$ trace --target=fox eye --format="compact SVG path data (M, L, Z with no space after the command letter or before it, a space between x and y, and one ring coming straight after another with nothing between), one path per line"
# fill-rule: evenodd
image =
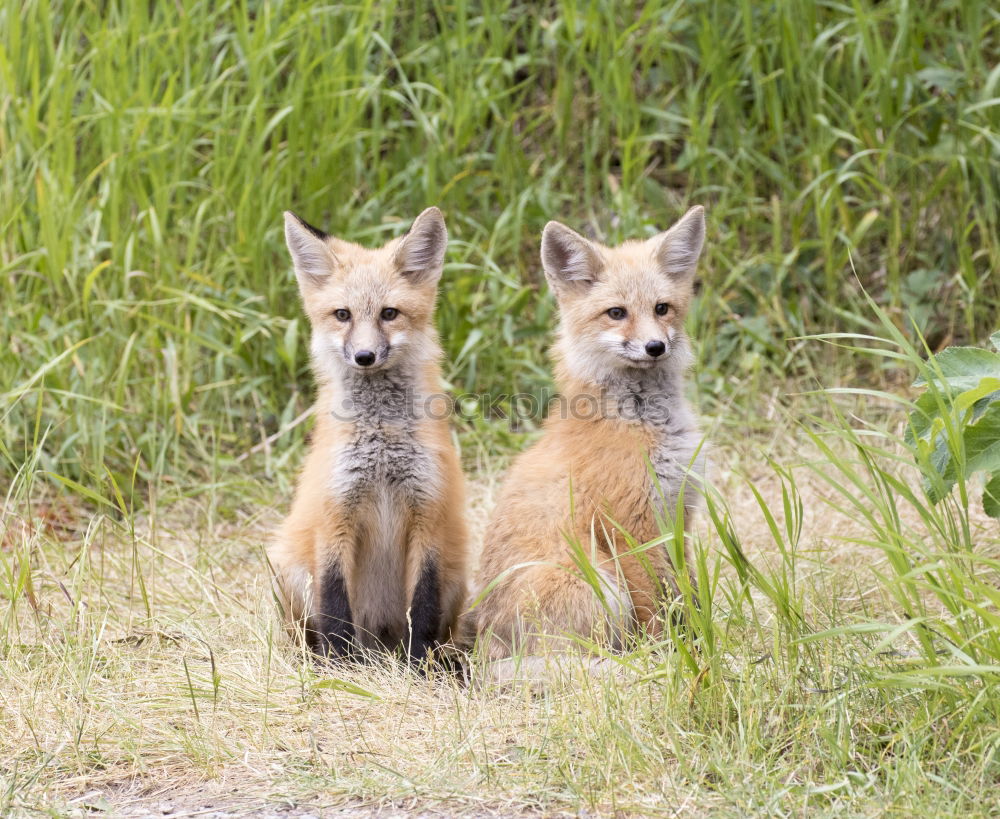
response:
M614 320L621 320L626 317L627 313L626 309L621 307L612 307L607 311L607 315Z
M666 315L669 309L669 303L658 303L655 307L655 314L661 316Z
M386 321L391 321L397 317L399 311L395 308L389 307L385 307L381 312L381 318Z
M348 321L350 319L351 315L350 311L346 309L338 309L334 311L334 315L339 321L344 322Z

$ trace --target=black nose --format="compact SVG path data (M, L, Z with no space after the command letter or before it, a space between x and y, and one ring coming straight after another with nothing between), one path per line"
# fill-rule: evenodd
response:
M363 350L356 352L354 357L357 364L366 367L371 365L376 361L376 356L374 352L367 350Z
M645 350L647 354L654 358L658 357L664 353L666 348L664 342L657 340L651 340L645 346Z

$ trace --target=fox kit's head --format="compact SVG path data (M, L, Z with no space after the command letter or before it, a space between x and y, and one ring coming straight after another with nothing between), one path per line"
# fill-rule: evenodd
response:
M332 378L346 371L361 373L385 370L409 359L415 353L423 354L437 350L433 313L437 283L441 275L448 234L441 212L433 207L421 212L408 232L377 249L369 249L325 234L286 211L285 232L305 310L312 325L312 354L318 373Z
M695 267L705 238L704 210L700 206L690 209L673 227L645 241L629 241L613 249L589 240L558 222L549 222L544 229L541 250L544 272L559 302L560 325L556 350L569 375L591 383L602 383L616 374L675 365L687 356L688 347L682 323L692 297Z

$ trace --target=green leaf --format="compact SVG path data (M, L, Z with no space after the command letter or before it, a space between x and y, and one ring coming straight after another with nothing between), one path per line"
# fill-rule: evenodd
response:
M983 497L983 507L986 514L994 518L1000 518L1000 472L995 472L985 486Z
M912 446L916 439L928 439L931 433L935 431L935 422L942 417L944 411L954 409L961 413L971 408L971 413L965 419L965 423L974 423L982 417L993 403L1000 402L1000 383L992 378L986 378L976 388L959 393L947 390L944 395L937 395L929 391L922 394L912 403L914 408L909 417L909 424L905 434L905 442Z
M996 400L1000 393L1000 379L992 377L987 377L982 379L976 387L964 391L957 396L955 403L959 410L963 411L978 403L982 404L984 398L986 405ZM987 406L983 406L983 411L987 410Z
M909 417L909 422L905 439L906 443L912 445L916 439L927 439L934 428L934 423L942 414L938 396L929 391L920 395L914 402L914 408ZM950 406L950 400L948 396L940 397L945 409Z
M943 375L952 380L939 385L938 392L928 390L914 402L905 439L924 475L923 487L931 503L938 503L961 477L967 478L980 470L991 474L1000 472L1000 379L987 372L994 358L1000 363L1000 356L977 348L950 348L935 357ZM963 436L960 444L946 432L949 427ZM969 383L978 378L977 383L959 393L957 383ZM954 456L960 452L963 456L961 465Z
M992 351L973 347L949 347L934 356L927 366L927 375L936 381L942 380L950 386L962 390L972 389L978 386L981 380L988 377L1000 379L1000 354ZM912 386L925 386L927 382L924 376L919 376Z
M1000 389L988 394L973 405L971 417L969 419L970 422L978 421L995 402L1000 402Z
M1000 471L1000 403L993 403L977 423L967 425L963 432L966 455L966 475L983 470L991 473Z
M950 492L955 483L955 472L954 463L947 439L943 433L937 436L934 449L929 458L932 474L927 474L925 469L924 482L924 489L932 503L938 503ZM935 480L932 475L940 476L940 480Z

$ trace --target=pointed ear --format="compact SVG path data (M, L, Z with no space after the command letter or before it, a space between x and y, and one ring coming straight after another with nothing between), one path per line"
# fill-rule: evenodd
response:
M310 225L290 211L284 212L286 243L292 259L297 277L302 288L321 286L327 279L335 267L335 258L327 244L328 236L322 231Z
M655 255L663 271L674 278L693 274L704 243L705 230L704 207L696 206L687 211L682 218L666 231L648 240L656 246Z
M402 237L395 253L395 261L400 274L415 284L436 284L442 273L447 243L447 231L442 213L437 207L430 207L423 211L417 218L406 235Z
M558 293L563 292L568 288L585 288L597 281L602 266L599 251L589 240L559 222L551 221L544 228L541 245L541 257L544 271L551 286Z

